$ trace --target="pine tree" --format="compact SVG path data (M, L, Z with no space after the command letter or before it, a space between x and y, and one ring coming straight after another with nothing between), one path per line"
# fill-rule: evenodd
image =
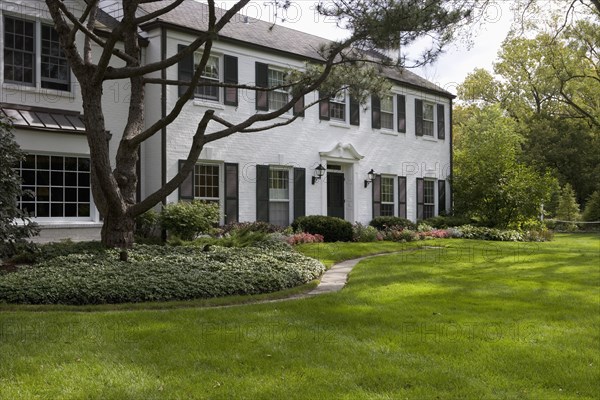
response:
M556 219L563 221L570 221L564 226L568 230L576 230L577 228L576 224L571 222L580 220L580 207L576 200L575 193L571 185L568 182L562 189L560 195L556 215Z
M600 190L597 190L591 194L588 198L586 204L582 217L584 221L600 221Z

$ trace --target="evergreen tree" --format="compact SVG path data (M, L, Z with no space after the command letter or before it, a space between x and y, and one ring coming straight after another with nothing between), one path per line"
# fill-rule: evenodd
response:
M20 177L14 168L24 156L14 138L11 127L6 121L0 119L0 169L0 258L7 257L13 255L16 249L17 243L24 243L26 239L38 233L38 227L17 207L16 198L22 194Z

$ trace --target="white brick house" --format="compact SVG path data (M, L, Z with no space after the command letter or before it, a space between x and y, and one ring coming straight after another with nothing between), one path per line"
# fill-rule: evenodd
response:
M196 198L220 202L223 222L264 220L286 226L299 215L332 215L365 223L379 215L395 215L415 220L432 216L449 209L451 200L448 178L451 168L451 127L452 95L409 71L384 70L394 87L387 96L372 99L364 106L356 104L348 95L342 95L308 109L294 123L261 133L239 134L209 144L203 151L193 174L167 201ZM95 209L89 186L89 152L81 119L81 100L75 80L55 46L56 42L43 1L5 1L1 3L0 20L2 58L0 71L2 112L14 118L17 141L30 156L20 167L26 188L37 195L20 199L20 204L35 214L38 222L49 227L100 227L100 217ZM203 78L234 83L276 85L287 69L302 69L306 61L318 59L317 48L325 39L253 19L236 18L226 27L215 44ZM255 113L275 108L287 100L288 93L275 91L257 98L253 92L218 89L205 86L197 88L195 98L187 103L178 119L143 145L141 151L139 196L143 198L176 174L181 160L185 159L197 124L206 109L214 109L218 115L233 122L240 121ZM188 0L177 9L143 26L145 61L149 63L171 56L182 46L189 44L206 23L204 4ZM104 107L112 152L116 150L126 118L129 85L124 81L104 87ZM178 86L147 85L145 106L148 126L167 113L180 95ZM195 61L190 58L165 71L163 79L188 79ZM165 5L159 2L140 6L148 13ZM319 164L327 169L321 179L313 179ZM318 92L305 95L306 104L318 99ZM104 15L101 21L110 30L111 19ZM81 2L72 1L73 10L82 9ZM376 174L371 182L365 182L371 169Z

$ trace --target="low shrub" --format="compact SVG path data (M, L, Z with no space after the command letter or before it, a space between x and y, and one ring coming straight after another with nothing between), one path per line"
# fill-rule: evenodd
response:
M451 237L451 233L447 230L443 229L432 229L430 230L424 231L420 231L419 230L418 235L421 240L428 239L428 238L435 239L447 238Z
M182 202L169 204L165 207L160 215L161 226L170 233L179 237L183 240L192 240L200 234L205 233L210 233L219 222L220 217L219 204L212 202L207 202L195 200L191 202Z
M400 229L390 228L382 232L384 240L392 241L397 242L409 242L416 241L420 239L419 235L415 231L408 229Z
M461 238L470 239L488 240L497 241L524 241L523 234L515 230L502 230L494 228L481 227L477 227L470 225L465 225L455 229L461 233Z
M307 233L301 232L303 233L297 233L292 235L287 238L287 244L294 245L306 243L320 243L324 242L324 237L319 234L313 234Z
M439 229L444 229L452 227L455 227L463 225L471 224L471 220L469 218L457 216L441 216L432 217L421 221L427 224L434 228Z
M393 227L399 229L410 229L412 230L416 228L415 224L409 220L404 218L388 216L382 217L376 217L370 222L370 226L372 226L378 230L383 231Z
M34 266L24 266L11 273L0 273L0 302L34 304L70 304L74 305L112 303L179 300L235 295L267 293L293 287L312 281L321 275L325 269L322 263L291 250L288 245L280 244L274 246L234 248L213 247L208 251L189 246L180 247L135 245L129 252L129 262L119 261L119 252L115 250L106 250L98 254L82 253L56 257Z
M137 238L147 239L152 238L156 238L160 236L161 225L160 220L160 213L152 209L136 217L135 234Z
M552 241L554 237L554 232L550 230L546 229L538 229L534 230L530 230L524 233L523 238L524 241L533 242L539 242Z
M32 252L30 248L23 249L11 259L12 262L19 263L25 263L32 264L50 260L62 256L66 256L75 253L81 254L100 255L106 252L106 249L102 243L98 241L74 242L69 239L60 241L42 244L38 244Z
M434 228L428 224L424 222L420 222L417 226L417 232L428 232L433 230Z
M383 239L383 236L379 234L379 233L375 227L368 225L364 225L360 223L355 223L353 226L353 242L372 242Z
M221 228L221 234L225 234L233 232L257 232L270 233L281 232L282 228L278 226L271 224L267 222L259 221L253 222L241 222L232 223L225 225Z
M323 236L325 242L334 242L338 241L347 242L352 241L353 235L352 225L351 223L340 218L327 216L315 216L306 216L297 218L292 224L293 229L296 231L301 231L313 234L319 234Z

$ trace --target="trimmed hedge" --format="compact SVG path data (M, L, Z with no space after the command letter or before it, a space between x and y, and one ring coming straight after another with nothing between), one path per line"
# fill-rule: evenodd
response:
M376 217L370 222L370 226L374 226L377 230L381 231L385 230L389 228L404 228L413 230L417 228L414 223L407 219L398 217L388 216L384 216L380 217Z
M286 244L259 247L233 248L212 247L208 252L195 247L183 247L135 245L129 252L129 262L119 262L119 253L115 250L59 256L34 266L20 266L17 271L0 273L0 302L32 304L68 304L73 305L157 301L182 300L223 296L257 294L277 291L307 283L319 277L326 270L320 262L295 252Z
M352 241L353 237L353 231L352 224L349 222L340 218L327 216L306 216L297 218L292 224L293 229L296 231L301 231L313 234L318 234L323 236L325 242L338 242L336 241L347 242Z

